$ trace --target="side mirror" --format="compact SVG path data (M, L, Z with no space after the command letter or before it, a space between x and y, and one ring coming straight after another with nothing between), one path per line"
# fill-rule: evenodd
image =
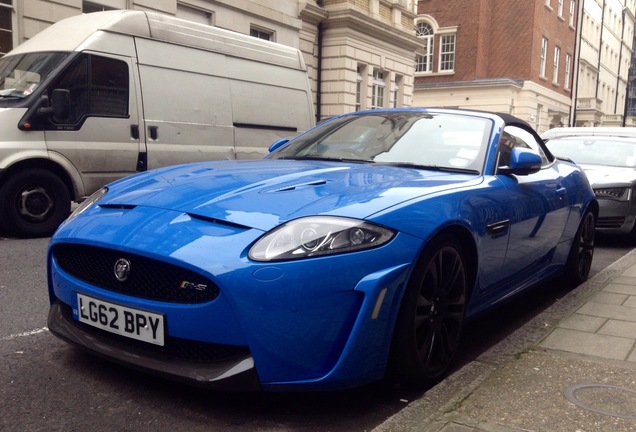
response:
M56 122L63 123L68 120L70 109L70 91L65 89L53 89L50 98L44 94L41 99L41 108L37 109L39 114L52 116Z
M288 142L289 142L289 139L287 139L283 138L285 139L280 139L276 141L270 146L268 150L270 153L275 151L276 150L281 147Z
M519 148L517 147L512 149L510 157L510 165L506 167L502 167L498 168L498 173L505 174L527 175L540 171L542 164L542 159L540 155L533 150L526 148Z
M67 121L69 116L70 110L70 91L65 89L55 89L52 91L51 104L53 111L53 116L56 122L63 123Z

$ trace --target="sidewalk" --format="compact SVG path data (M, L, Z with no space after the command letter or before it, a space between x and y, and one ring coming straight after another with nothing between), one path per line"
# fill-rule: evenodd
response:
M611 432L636 431L636 253L635 249L573 291L511 335L428 391L420 398L376 428L373 432L399 432L403 431L436 432Z

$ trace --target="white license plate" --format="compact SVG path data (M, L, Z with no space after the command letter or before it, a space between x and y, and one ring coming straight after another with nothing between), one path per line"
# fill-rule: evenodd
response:
M134 339L162 346L164 345L164 316L159 314L127 307L100 300L77 293L77 301L78 309L76 315L79 321L104 330Z

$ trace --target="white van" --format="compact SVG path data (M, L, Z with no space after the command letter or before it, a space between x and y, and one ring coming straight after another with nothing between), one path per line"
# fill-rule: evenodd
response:
M248 36L155 13L138 11L108 11L76 16L54 24L0 59L0 231L19 237L49 236L69 214L71 201L80 201L106 183L133 173L167 165L205 160L257 158L263 156L274 141L296 135L314 125L313 105L305 63L299 50Z

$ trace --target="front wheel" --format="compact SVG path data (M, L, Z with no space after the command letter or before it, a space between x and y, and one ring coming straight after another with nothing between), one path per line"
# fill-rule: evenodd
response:
M460 243L454 236L442 235L434 239L417 262L405 293L396 323L391 356L391 371L400 382L408 386L423 386L441 377L450 366L459 345L465 314L468 295L469 276L463 249Z
M17 237L43 237L50 236L70 213L71 200L69 191L65 184L58 176L47 170L34 168L18 172L7 178L0 188L0 228L8 234Z
M591 267L594 252L595 232L595 218L594 213L588 209L582 218L578 229L572 243L567 262L564 277L565 283L571 287L575 287L586 281L589 275Z

